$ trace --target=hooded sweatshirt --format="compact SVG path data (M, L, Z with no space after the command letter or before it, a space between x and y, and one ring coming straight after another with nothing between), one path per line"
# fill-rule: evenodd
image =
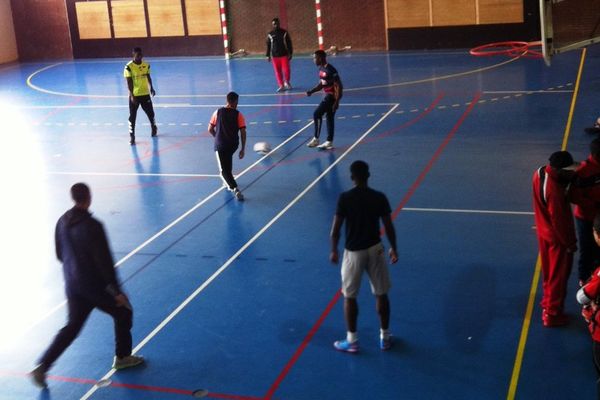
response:
M90 298L96 298L107 294L114 297L121 292L120 286L114 266L114 262L103 226L86 210L74 207L61 216L57 223L55 231L55 242L57 258L62 262L67 294L75 293Z

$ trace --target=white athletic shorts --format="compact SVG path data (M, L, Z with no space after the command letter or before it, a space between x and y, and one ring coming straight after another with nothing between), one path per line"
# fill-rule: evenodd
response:
M385 256L384 246L381 242L365 250L354 251L344 250L341 272L342 282L342 291L345 298L356 298L359 292L363 271L366 271L369 278L372 293L377 296L387 294L391 286L390 278Z

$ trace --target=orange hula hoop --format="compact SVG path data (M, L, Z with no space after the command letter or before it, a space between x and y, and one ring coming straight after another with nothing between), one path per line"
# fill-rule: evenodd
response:
M538 58L544 57L541 51L531 49L531 47L536 47L541 46L541 41L530 42L518 41L505 41L503 42L497 42L478 46L470 50L470 54L474 56L485 56L506 55L510 57L516 57L520 56Z

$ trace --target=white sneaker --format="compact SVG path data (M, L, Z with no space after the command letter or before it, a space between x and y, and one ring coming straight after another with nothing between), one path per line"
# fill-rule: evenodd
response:
M238 201L243 201L244 199L244 197L241 191L237 188L236 187L233 191L233 192L235 196Z
M318 146L318 148L324 150L328 150L333 149L333 142L331 141L327 141L322 144Z
M290 82L285 82L283 86L284 90L291 90L292 88L290 84L288 83Z
M113 363L112 368L118 370L133 367L141 364L145 362L144 358L142 356L131 355L119 358L115 356Z
M313 139L307 143L307 146L310 147L317 147L319 144L319 139L315 137L313 137Z

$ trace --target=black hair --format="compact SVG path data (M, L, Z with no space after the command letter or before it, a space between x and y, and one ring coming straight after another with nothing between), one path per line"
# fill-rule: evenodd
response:
M72 186L70 190L71 196L73 200L77 205L83 203L91 198L91 193L89 187L84 183L77 183Z
M275 22L279 23L280 21L278 17L276 17L272 19L272 22Z
M132 54L137 53L142 53L142 51L141 47L134 47L132 50Z
M593 228L596 233L600 234L600 214L597 214L594 219L593 224Z
M232 91L227 94L227 102L230 104L235 103L238 101L239 97L239 95L235 92Z
M326 54L325 51L322 50L318 50L313 53L315 54L313 55L318 56L324 59L326 58Z
M357 180L362 182L366 182L370 175L369 171L369 167L367 163L361 160L357 160L352 163L350 167L350 171L352 176L354 180Z

